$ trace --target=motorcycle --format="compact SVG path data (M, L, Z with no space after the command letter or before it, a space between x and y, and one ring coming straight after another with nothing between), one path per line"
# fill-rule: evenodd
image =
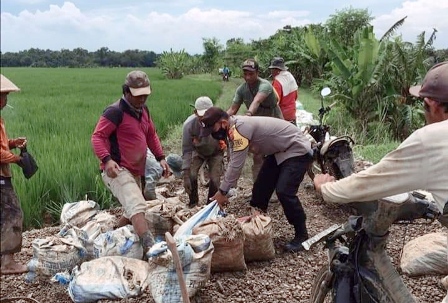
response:
M324 174L327 173L333 176L338 180L348 176L355 172L352 147L355 143L351 137L346 135L337 137L330 136L330 126L323 124L323 118L331 109L336 103L335 102L325 108L323 99L331 93L331 89L326 87L321 90L321 107L319 110L319 124L315 125L310 125L305 128L304 132L310 140L312 144L313 154L314 160L307 172L309 176L313 181L315 174L320 173Z
M224 74L223 75L223 79L222 77L223 81L229 81L229 75L230 74L226 73Z

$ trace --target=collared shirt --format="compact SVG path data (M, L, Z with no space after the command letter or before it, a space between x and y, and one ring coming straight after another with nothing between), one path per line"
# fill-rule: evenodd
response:
M298 128L285 120L269 117L231 116L229 121L234 140L230 141L231 149L230 161L225 174L224 179L219 188L224 191L228 191L236 182L240 175L249 151L252 152L267 155L274 155L278 166L284 161L290 158L304 155L308 153L312 155L312 151L310 142Z

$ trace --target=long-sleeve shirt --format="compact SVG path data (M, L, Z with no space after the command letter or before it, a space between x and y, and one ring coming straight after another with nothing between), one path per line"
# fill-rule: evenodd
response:
M0 176L5 177L10 177L12 176L10 167L10 163L15 163L20 160L20 156L15 154L10 151L11 148L16 148L14 140L8 139L3 118L0 117Z
M199 137L201 126L196 115L192 115L187 118L183 124L182 145L182 169L189 169L191 164L192 158L196 155L206 158L223 152L220 147L219 142L210 136L204 137Z
M229 121L233 139L231 137L231 151L230 160L223 180L219 188L224 191L228 191L236 182L240 175L249 152L257 153L267 155L274 155L278 166L284 161L290 158L304 155L308 153L312 155L312 151L310 142L300 130L292 124L284 120L270 117L265 117L231 116Z
M448 201L448 120L441 122L430 124L414 132L393 151L388 154L378 163L367 169L338 181L322 184L321 189L324 200L339 203L346 203L360 201L370 201L419 189L430 192L435 200L441 212Z
M92 135L91 141L94 152L101 161L100 168L104 170L104 165L110 158L127 169L134 175L144 176L147 151L148 147L159 162L164 156L162 147L153 122L148 112L145 108L139 115L131 109L129 105L124 99L120 99L105 110L100 118Z

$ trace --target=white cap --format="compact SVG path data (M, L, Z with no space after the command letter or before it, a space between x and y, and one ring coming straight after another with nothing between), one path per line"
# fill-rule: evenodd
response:
M194 106L192 105L196 110L197 114L202 117L207 109L208 109L214 106L213 105L212 101L209 97L205 96L200 96L202 97L197 98L195 102Z

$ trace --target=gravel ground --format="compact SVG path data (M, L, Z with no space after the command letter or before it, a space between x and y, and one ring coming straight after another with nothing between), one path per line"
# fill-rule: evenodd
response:
M266 262L255 262L247 264L247 272L229 272L212 274L210 280L202 290L192 299L192 303L249 302L262 302L266 303L287 302L308 302L314 276L326 261L326 252L320 244L313 248L309 252L287 253L282 251L282 246L293 238L293 228L287 224L280 203L274 202L269 205L269 215L273 218L274 240L276 251L276 256L274 260ZM1 302L72 302L65 287L60 285L48 282L41 282L26 283L24 274L12 276L1 276ZM305 189L303 185L298 194L307 214L307 223L310 236L314 235L335 223L341 223L349 216L347 212L336 206L324 204L312 189ZM394 265L399 264L402 247L408 241L425 233L443 231L439 221L428 224L394 225L391 230L388 252L393 260ZM440 283L442 276L427 276L416 278L410 278L403 276L405 282L413 294L422 302L428 303L441 302L446 292L442 287ZM60 230L58 226L35 230L31 230L24 233L23 251L18 255L18 260L25 263L31 259L32 255L31 242L37 238L43 238L55 234ZM239 193L237 198L232 202L227 211L239 217L247 215L247 199L250 194L250 182L242 177L239 183ZM97 302L154 302L150 294L145 292L141 297L114 301L102 300ZM181 188L181 182L177 180L173 182L176 188ZM26 299L4 300L8 298L20 298L27 297L35 300ZM200 195L205 199L203 189ZM186 196L182 194L181 199L185 200ZM306 177L304 184L310 181Z

